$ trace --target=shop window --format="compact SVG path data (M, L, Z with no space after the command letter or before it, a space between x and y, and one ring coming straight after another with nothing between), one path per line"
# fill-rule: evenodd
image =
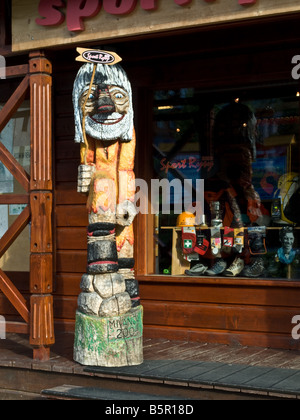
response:
M153 274L218 277L262 278L300 280L300 220L299 135L300 122L299 111L299 94L297 86L289 85L214 92L205 92L195 88L156 91L154 97L153 178L168 181L161 184L158 209L154 217L155 257ZM186 194L186 184L193 193Z
M5 147L22 166L29 175L30 173L30 104L27 99L17 111L0 134L0 141ZM0 240L28 204L18 203L18 197L23 198L27 192L24 189L5 166L0 161L0 196L7 197L1 201L0 210ZM14 271L29 272L30 240L30 227L28 224L25 228L5 253L0 260L0 266L3 271ZM17 198L12 200L8 197L13 196ZM2 102L0 109L5 105Z

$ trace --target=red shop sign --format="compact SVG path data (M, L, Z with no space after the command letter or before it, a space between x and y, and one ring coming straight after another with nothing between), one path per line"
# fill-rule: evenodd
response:
M106 13L113 15L127 15L133 12L137 6L139 0L85 0L85 3L80 0L67 0L67 7L63 0L40 0L38 10L41 17L36 19L36 23L41 26L49 27L61 25L66 20L67 26L69 31L82 31L85 29L83 21L86 18L91 18L96 16L100 11L102 7ZM140 7L146 11L155 11L158 6L157 0L140 0ZM190 4L192 0L173 0L176 5L183 7ZM240 5L245 6L255 4L257 0L236 0ZM215 0L201 0L207 3L214 3ZM66 8L66 16L60 9Z

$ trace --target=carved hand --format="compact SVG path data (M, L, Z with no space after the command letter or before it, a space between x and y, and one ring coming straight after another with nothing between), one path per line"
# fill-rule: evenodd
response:
M78 168L78 180L77 191L80 193L88 194L92 176L95 170L95 166L87 165L80 165Z

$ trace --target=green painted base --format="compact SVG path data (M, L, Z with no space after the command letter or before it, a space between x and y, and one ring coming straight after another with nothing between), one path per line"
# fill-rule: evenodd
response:
M77 311L76 316L74 351L74 360L82 365L91 366L117 367L126 366L139 365L143 363L143 307L140 306L121 316L108 318L87 315Z

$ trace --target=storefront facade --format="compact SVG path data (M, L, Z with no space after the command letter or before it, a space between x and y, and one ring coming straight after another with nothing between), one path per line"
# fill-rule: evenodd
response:
M137 137L136 174L138 185L136 205L139 210L135 223L135 266L144 312L145 336L184 340L299 349L298 326L300 315L298 212L299 166L299 98L300 60L298 27L300 8L296 1L228 1L218 2L196 1L86 2L86 10L76 11L75 2L67 1L67 7L47 6L48 1L12 1L12 51L7 33L2 35L2 53L9 69L6 80L1 80L1 105L6 104L20 81L12 76L29 74L31 90L24 94L17 112L5 127L5 146L32 180L27 190L3 169L1 204L3 237L22 213L24 228L16 240L6 241L0 267L24 297L25 316L29 325L40 322L33 315L40 306L54 314L41 321L60 330L72 331L82 275L86 265L86 197L78 194L76 185L80 151L74 140L74 122L72 102L72 88L78 68L76 47L99 48L117 52L132 84ZM16 310L8 301L7 294L1 297L0 314L10 321L9 329L30 332L32 344L38 348L52 345L47 332L38 340L33 328L21 327ZM34 83L40 83L45 96L34 96ZM196 211L197 220L188 220L186 212ZM41 226L48 235L36 236ZM38 138L50 138L53 142L38 142ZM31 66L21 69L20 64L28 65L29 53Z

